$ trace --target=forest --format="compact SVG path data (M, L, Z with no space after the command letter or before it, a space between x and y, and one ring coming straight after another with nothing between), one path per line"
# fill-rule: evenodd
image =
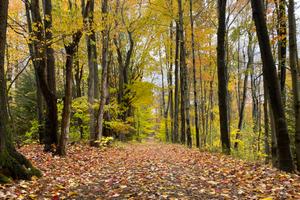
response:
M281 199L300 199L300 61L298 55L300 16L300 2L295 0L110 0L0 0L0 199L47 199L51 200L70 199L258 199L266 200Z

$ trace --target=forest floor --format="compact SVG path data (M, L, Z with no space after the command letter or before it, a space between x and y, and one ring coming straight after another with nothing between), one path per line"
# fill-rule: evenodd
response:
M267 200L274 199L300 199L300 176L282 173L275 169L258 164L250 163L219 154L214 154L200 151L196 149L189 149L181 145L164 144L155 142L148 142L140 144L130 143L101 150L84 145L76 145L70 146L67 158L54 157L50 154L43 153L41 145L26 145L19 150L30 159L43 173L43 177L38 179L34 177L31 181L19 181L5 185L0 185L0 199L50 199L54 200L65 199L148 199L263 199Z

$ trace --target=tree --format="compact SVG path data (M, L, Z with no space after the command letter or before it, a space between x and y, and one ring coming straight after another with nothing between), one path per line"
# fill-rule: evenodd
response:
M164 72L162 59L161 46L159 46L159 57L160 63L161 81L161 86L162 106L162 116L164 120L165 128L165 132L166 142L169 142L169 134L168 124L168 120L169 104L170 106L169 102L166 106L165 93L165 89L164 76Z
M31 56L31 60L34 66L35 72L36 89L36 93L37 99L36 97L37 105L37 113L39 125L39 142L42 144L44 141L45 134L44 125L44 104L43 97L39 80L38 74L36 69L38 64L37 62L38 61L32 58L35 58L34 47L32 43L30 41L28 44L30 56ZM32 21L30 4L29 0L25 0L24 2L25 6L26 16L28 30L29 34L33 33L32 26Z
M72 34L72 40L69 44L65 44L66 58L66 64L65 68L66 72L65 87L65 95L63 99L63 108L61 124L61 133L59 143L57 150L57 154L61 156L66 156L66 148L69 136L70 124L71 107L72 101L72 72L74 56L82 35L82 31L78 29L78 31Z
M45 131L46 131L45 136L45 150L47 151L51 150L52 145L58 146L58 121L56 89L56 79L55 62L54 51L52 47L53 40L52 33L52 0L43 0L44 18L44 34L45 34L44 38L46 43L44 49L46 55L45 60L46 68L47 84L49 91L50 96L44 96L45 98L49 98L49 102L47 108ZM43 43L40 40L39 43ZM36 8L31 8L34 9Z
M274 121L276 129L276 136L278 147L278 153L279 169L285 171L290 172L294 171L294 167L290 149L290 141L288 133L285 115L280 90L279 83L276 71L276 68L272 54L268 32L264 12L263 1L251 0L252 11L253 13L253 18L255 23L256 31L260 47L261 57L263 64L263 75L265 78L266 83L270 100L270 104L273 112L274 117Z
M239 118L238 127L238 131L236 135L236 139L240 139L240 133L239 133L242 129L244 117L245 107L246 103L247 95L248 79L249 73L252 68L254 56L253 40L252 32L248 31L248 47L247 51L248 57L247 67L246 68L244 80L242 97L239 110ZM238 147L238 142L235 142L234 144L234 148L237 149Z
M198 108L198 102L197 98L198 98L197 93L197 89L196 70L196 66L195 53L195 49L194 32L194 28L193 9L193 2L194 1L190 0L190 21L191 29L192 55L193 74L193 80L194 106L195 121L196 137L196 145L199 149L200 145L200 134L199 125Z
M230 154L230 140L228 122L228 102L227 79L227 70L225 58L225 42L226 26L225 22L226 16L226 0L218 0L218 20L217 43L217 54L218 76L218 87L219 105L220 127L221 137L222 149L223 153Z
M10 180L6 177L11 177L15 179L30 179L34 175L41 176L41 172L32 166L29 160L27 160L21 153L17 152L13 144L12 137L8 127L7 97L6 82L4 66L5 62L6 35L7 28L8 6L8 0L2 0L0 6L0 164L1 168L0 175L0 182L6 182Z
M104 29L102 32L102 66L101 87L101 93L99 109L98 114L96 135L95 136L95 141L96 141L102 138L103 134L103 126L104 106L107 100L108 86L107 80L108 78L108 67L109 39L109 31L107 23L108 6L108 2L107 0L103 0L102 3L102 16L103 14L102 20L104 24Z
M174 61L175 69L175 83L174 102L174 142L179 142L178 138L179 128L179 90L179 61L178 63L179 57L179 32L178 23L176 20L176 34L175 38L176 42L175 51L175 63Z
M296 24L294 6L294 0L289 0L288 12L289 32L289 59L291 71L292 79L292 84L294 100L295 118L295 136L296 158L296 165L299 172L300 169L300 101L299 90L300 92L299 83L300 79L298 59L297 40L296 28Z
M191 131L190 124L190 119L189 106L190 108L188 81L188 72L186 64L186 58L185 39L184 35L183 16L182 1L178 0L178 11L179 19L178 23L179 31L179 42L180 54L179 58L180 62L180 78L181 84L180 82L181 92L181 142L183 143L187 142L187 144L190 148L192 145Z
M38 0L32 0L30 6L31 4L30 11L31 9L32 23L34 24L34 28L32 30L31 34L33 49L33 58L37 64L34 65L38 77L39 85L47 105L46 109L47 111L45 125L45 133L44 140L45 146L44 151L54 151L53 147L57 146L58 142L57 127L58 127L57 116L57 100L56 95L54 92L54 87L55 83L51 83L51 87L48 82L55 81L55 78L52 76L47 79L46 80L45 73L47 69L47 60L45 57L47 46L43 45L42 41L44 41L44 34L45 30L42 26L42 19L40 13L40 8ZM52 69L48 69L53 73L53 65L51 65ZM52 41L49 41L51 45Z
M167 75L168 85L168 90L169 110L170 110L169 114L171 121L170 127L171 129L170 134L171 132L171 140L174 144L175 140L174 123L174 102L173 79L173 37L174 33L173 28L173 23L171 20L169 31L170 42L168 59L168 63L169 67ZM172 0L171 0L170 5L171 3L171 8L173 5Z
M91 145L95 139L96 131L96 121L95 116L94 105L95 99L99 99L99 88L98 84L99 84L98 72L97 53L96 40L96 36L94 28L94 4L95 4L94 0L88 0L85 4L85 0L83 0L82 2L81 0L82 14L84 19L84 23L88 31L88 33L86 37L88 62L88 95L89 109L90 121L89 125L90 135Z
M281 92L283 96L283 104L285 100L285 91L286 73L286 59L287 39L287 25L286 20L287 22L286 10L285 6L286 2L285 0L279 0L279 2L276 1L278 0L275 0L277 16L277 25L278 45L278 63L280 72L279 77L280 75L280 86Z

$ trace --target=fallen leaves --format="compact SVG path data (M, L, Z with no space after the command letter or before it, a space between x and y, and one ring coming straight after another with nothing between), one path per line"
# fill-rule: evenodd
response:
M20 151L28 157L45 175L39 179L34 176L30 182L20 181L0 187L0 199L29 199L33 200L44 199L54 200L69 199L174 199L260 199L264 200L283 199L300 199L300 178L296 175L283 173L277 170L263 165L236 160L224 155L207 153L189 149L179 145L170 145L155 143L148 143L144 144L128 144L121 148L112 147L104 151L84 145L74 145L69 147L68 157L62 158L43 153L41 146L35 145L24 146Z

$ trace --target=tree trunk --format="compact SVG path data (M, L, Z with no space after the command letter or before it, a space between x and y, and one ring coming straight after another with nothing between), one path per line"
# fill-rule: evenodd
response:
M99 108L97 122L97 130L95 137L95 141L96 141L102 138L103 134L103 126L104 106L105 104L107 99L108 87L107 83L108 71L108 59L109 37L109 33L106 16L108 12L108 2L107 0L103 0L102 3L102 14L105 16L101 18L104 23L105 28L102 32L102 67L101 88L101 95Z
M66 156L66 148L69 136L70 122L71 107L72 101L72 71L74 55L75 55L78 44L79 44L82 33L81 31L78 31L72 35L72 42L69 44L65 45L66 57L66 69L65 90L65 95L63 99L63 107L61 125L61 133L59 143L59 145L57 149L57 154L61 156Z
M97 53L96 42L96 38L94 29L93 25L94 15L94 0L88 0L85 6L85 4L84 0L81 6L82 6L82 12L84 20L84 23L90 33L86 37L87 52L88 60L88 95L89 111L89 115L90 119L89 124L90 140L92 144L95 139L96 131L96 122L94 104L97 94L99 98L98 74Z
M182 143L185 143L185 139L186 140L188 147L192 147L192 142L190 126L190 115L189 110L190 106L189 97L188 73L188 70L186 64L186 57L185 40L184 36L183 17L182 0L178 0L178 4L179 24L179 35L180 57L180 64L181 86L181 128L182 136L181 134Z
M39 127L38 129L39 141L41 145L44 141L44 136L45 138L44 131L45 133L44 126L44 103L41 88L39 82L39 78L36 70L37 68L37 64L36 60L32 59L35 57L34 52L34 48L31 42L29 42L28 45L31 58L32 62L34 66L35 71L36 91L37 100L36 98L37 107L37 111L38 123ZM25 4L26 15L28 31L31 35L32 31L32 20L30 14L30 4L28 0L27 0L23 3Z
M205 146L205 130L206 132L205 125L205 115L204 111L205 107L205 93L206 93L204 88L205 82L203 78L203 72L204 68L200 67L199 72L199 81L200 89L199 96L200 102L198 112L200 117L199 118L199 119L201 122L200 128L203 130L199 131L202 133L198 135L200 136L201 134L202 136L199 140L199 146ZM201 66L201 61L200 50L198 47L198 58L200 65ZM209 51L209 55L211 56L211 51ZM211 66L211 62L209 62L209 66ZM210 42L212 41L209 41L210 45L211 44Z
M272 163L273 167L277 167L278 169L278 147L276 135L276 128L275 123L274 116L270 102L269 103L269 113L271 125L271 151ZM264 91L268 91L267 89ZM270 101L269 99L268 97L268 101Z
M5 0L1 2L0 7L0 151L1 155L6 151L7 139L8 135L8 131L7 127L8 123L7 100L6 85L6 80L4 67L5 63L5 59L6 37L7 24L8 10L8 0ZM0 160L3 162L1 157Z
M285 90L286 72L286 64L287 34L287 25L286 20L287 20L285 4L286 4L285 0L279 0L279 3L277 3L277 0L275 0L277 15L277 35L279 39L278 40L278 67L280 71L279 78L280 76L280 86L283 102L284 104L285 102Z
M292 79L292 85L294 98L295 118L295 138L296 158L296 162L297 170L300 171L300 90L299 86L300 80L299 74L298 57L297 43L296 24L294 6L294 0L289 0L288 14L289 28L289 58L291 71Z
M78 46L76 50L75 63L75 72L74 76L75 84L75 98L78 98L82 96L82 90L81 88L82 84L83 70L83 66L85 65L80 65L78 54L79 54L78 50ZM80 135L80 139L83 139L84 132L83 127L83 122L81 118L78 118L77 121L77 126L79 129Z
M268 100L267 92L268 91L264 90L264 102L263 106L264 110L264 135L265 133L264 137L265 151L266 157L265 162L267 165L270 161L270 148L269 135L270 137L269 128L269 117ZM264 89L265 87L265 82L264 84Z
M165 134L166 142L169 142L169 138L168 121L168 107L169 103L168 103L166 108L165 93L164 76L163 64L162 61L161 50L160 48L162 47L159 47L159 56L160 62L161 78L161 82L162 86L161 90L162 100L162 115L164 119L165 129Z
M173 79L172 75L173 71L173 29L173 25L171 21L170 28L170 45L169 58L169 62L168 79L168 88L169 92L168 97L169 101L170 115L171 125L170 123L172 142L175 143L174 122L174 109L173 92ZM172 1L171 2L172 4Z
M181 5L182 4L181 0L178 0L178 14L179 16L178 27L179 51L179 58L180 78L180 103L181 125L181 143L184 144L186 143L186 120L185 105L186 107L185 100L185 73L183 61L184 52L183 54L182 50L183 52L182 43L183 43L182 38L183 33L182 27L183 29L180 19L182 14L182 10Z
M276 69L272 54L269 37L267 28L266 21L264 14L263 2L260 0L251 0L253 15L254 20L261 53L261 57L263 64L263 73L267 85L270 102L274 117L274 120L276 128L276 136L278 147L278 151L279 169L285 171L290 172L294 171L294 167L290 149L290 142L285 116L280 90Z
M44 28L45 40L46 44L45 51L46 56L45 57L46 61L47 81L48 87L50 91L51 97L49 102L49 106L47 106L47 110L45 130L46 130L45 139L45 150L47 151L51 150L51 147L53 144L58 145L58 132L57 134L58 126L57 110L56 89L55 66L55 62L54 51L51 44L52 42L52 5L52 0L43 0L44 18Z
M127 87L129 83L129 70L131 62L133 50L134 49L133 32L127 29L127 33L129 42L129 47L127 51L126 50L126 55L124 59L123 57L121 39L120 35L119 35L113 39L114 43L116 47L118 64L119 64L119 72L118 99L118 103L122 108L122 112L119 117L120 118L124 121L126 121L126 119L130 114L131 106L130 104L128 95L127 95L129 91ZM119 1L117 1L116 15L120 12L119 9ZM115 26L118 27L118 21L115 21ZM124 138L124 136L120 134L120 138Z
M0 164L1 168L0 173L0 183L9 181L8 177L11 177L15 179L30 179L34 175L41 176L41 172L32 166L32 164L21 154L16 151L13 145L12 137L8 129L8 122L7 99L7 90L4 66L5 60L6 34L7 28L8 6L8 0L2 0L0 6Z
M225 23L226 13L226 0L218 0L218 20L219 26L218 24L217 39L217 54L218 76L218 88L219 104L220 126L221 137L222 149L223 153L230 154L230 140L228 122L228 104L227 77L227 68L225 58L225 41L226 27Z
M175 87L174 106L174 142L179 142L179 137L178 139L179 133L179 111L179 61L178 63L179 57L179 33L178 22L176 22L176 38L175 55L175 59L174 64L175 62Z
M247 48L248 60L247 65L245 73L243 89L243 93L240 105L239 117L238 126L238 130L236 136L236 140L238 140L240 139L240 131L241 131L243 127L244 113L246 102L247 97L248 79L250 69L252 69L252 66L254 57L253 46L252 41L253 43L252 34L253 33L248 32L248 50ZM236 141L234 144L234 147L237 151L238 147L238 142Z
M76 53L75 70L74 78L75 82L75 86L76 98L81 97L82 95L82 89L81 89L83 74L83 65L80 65L78 54L79 54L78 49L78 48L77 46Z
M57 117L57 100L56 95L51 88L56 83L52 83L52 86L49 86L49 83L45 76L45 72L47 68L47 61L45 57L46 53L46 49L43 45L41 41L44 41L44 31L42 25L42 20L40 15L39 2L38 0L31 0L31 9L32 21L35 26L33 30L32 34L34 38L32 42L34 49L34 58L33 58L36 62L36 72L38 76L39 85L43 94L47 106L46 112L45 129L45 133L44 144L45 142L44 151L54 151L54 148L57 146L58 142L57 128L58 124ZM50 80L53 81L53 79Z
M195 53L195 49L194 32L194 28L193 9L193 2L194 1L190 0L190 16L191 30L192 48L192 58L193 72L193 76L194 102L194 108L195 120L196 138L196 147L200 148L200 134L199 125L198 108L198 102L197 97L198 99L197 92L197 87L196 72Z

